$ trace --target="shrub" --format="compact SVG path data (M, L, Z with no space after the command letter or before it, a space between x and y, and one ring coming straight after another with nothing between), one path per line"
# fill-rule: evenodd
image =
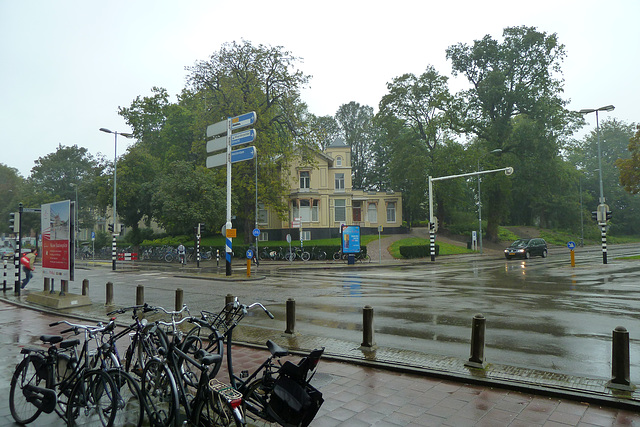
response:
M414 245L412 246L400 246L399 250L402 257L411 259L412 258L419 258L430 257L430 245ZM435 244L435 251L437 257L439 254L439 244Z

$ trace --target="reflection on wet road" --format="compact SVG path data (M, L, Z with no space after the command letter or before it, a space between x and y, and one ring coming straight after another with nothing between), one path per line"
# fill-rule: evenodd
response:
M481 312L487 319L485 356L489 362L548 370L571 374L609 378L611 374L611 335L614 328L620 325L630 330L631 346L632 381L638 375L640 348L640 264L636 261L611 261L606 267L593 261L573 269L560 259L537 259L514 261L485 260L379 269L350 269L289 273L287 280L271 278L267 279L279 292L297 300L297 320L303 333L346 339L358 343L361 338L362 307L369 305L374 307L375 338L378 345L402 348L468 359L472 317ZM274 301L273 309L284 318L284 305ZM254 323L268 323L257 318Z

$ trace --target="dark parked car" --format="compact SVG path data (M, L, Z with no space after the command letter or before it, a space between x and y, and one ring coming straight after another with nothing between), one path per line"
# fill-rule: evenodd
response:
M504 252L506 259L510 259L513 257L521 257L527 259L533 256L541 256L545 259L548 256L547 245L544 239L540 238L535 238L531 239L519 239L512 243Z

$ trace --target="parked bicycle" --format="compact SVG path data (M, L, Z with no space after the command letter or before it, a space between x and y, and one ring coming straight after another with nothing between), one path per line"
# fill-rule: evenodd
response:
M185 343L178 332L180 324L190 320L190 316L177 320L177 316L188 310L184 306L181 311L165 312L171 316L171 322L156 321L156 325L170 327L171 337L160 327L155 330L161 344L161 357L155 357L148 361L142 374L142 389L152 400L155 413L153 421L155 425L168 426L177 423L189 423L196 426L244 425L244 418L242 410L242 395L232 388L221 383L214 378L222 358L221 354L210 354L200 348L192 355L182 349ZM197 381L194 385L194 370L198 370Z
M113 426L118 406L119 393L111 376L103 369L91 369L89 349L89 344L97 335L114 326L112 321L106 326L89 326L72 324L66 321L58 321L49 326L55 326L63 323L72 327L61 332L63 334L82 331L85 339L79 353L77 348L80 343L79 339L64 339L62 335L41 335L40 340L49 346L48 349L38 348L24 348L20 351L24 356L23 360L18 364L11 380L9 400L11 414L18 424L27 424L34 421L42 412L49 413L55 412L71 426L83 424Z
M263 364L251 374L243 370L239 376L235 374L232 354L233 330L251 309L259 307L271 318L275 317L261 304L256 302L248 306L241 304L236 299L224 307L218 314L203 311L202 316L212 329L221 332L226 343L227 359L227 366L230 382L233 388L242 393L245 417L279 423L284 426L307 426L314 418L323 402L322 394L310 384L324 349L313 350L297 364L288 361L281 363L280 358L289 355L288 351L270 340L266 344L271 354ZM212 341L211 345L218 345Z

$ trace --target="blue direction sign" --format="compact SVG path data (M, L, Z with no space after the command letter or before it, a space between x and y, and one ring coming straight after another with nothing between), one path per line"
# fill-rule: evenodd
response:
M231 135L231 145L232 147L252 142L255 140L257 134L254 129L244 131L240 132ZM208 153L226 149L227 139L226 135L218 138L208 141L206 147Z
M252 233L254 237L258 237L260 234L260 229L256 228L254 228Z
M242 128L251 125L255 123L257 117L255 112L251 112L242 115L231 118L231 129L233 130Z
M572 241L570 241L569 243L568 241L567 247L572 250L576 248L576 243Z
M256 156L256 149L253 145L242 149L235 150L231 152L231 157L230 161L233 163L244 161L252 159Z

